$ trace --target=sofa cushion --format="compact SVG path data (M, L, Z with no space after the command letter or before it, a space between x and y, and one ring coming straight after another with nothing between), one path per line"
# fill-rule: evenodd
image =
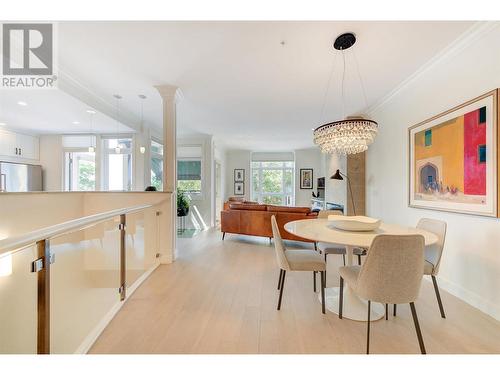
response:
M277 212L298 213L302 213L307 214L311 212L311 209L307 207L296 207L276 206L268 205L266 210L273 212Z
M244 203L233 203L228 207L232 210L243 210L262 211L267 211L267 205L263 205L251 203L250 204Z

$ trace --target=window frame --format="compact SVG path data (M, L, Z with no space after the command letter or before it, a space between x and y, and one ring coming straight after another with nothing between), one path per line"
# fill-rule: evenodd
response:
M204 172L203 157L184 157L180 158L177 158L176 163L180 161L199 161L200 163L200 191L198 192L192 192L186 191L186 194L188 194L193 198L201 198L203 197L204 189ZM178 168L175 169L177 169L176 182L176 190L179 190L178 183L180 181L178 178Z
M291 160L284 161L268 160L266 161L251 161L250 166L250 180L251 200L263 203L264 196L277 196L282 197L284 203L280 206L294 206L296 197L295 184L295 161ZM282 171L281 181L282 179L282 192L263 192L262 189L263 170L278 170ZM290 171L292 174L291 189L291 193L286 193L285 188L285 171ZM254 170L258 170L259 191L255 192L253 184L253 178ZM262 167L262 163L282 163L282 167ZM292 163L293 165L289 167L285 167L285 163ZM254 163L258 163L260 167L254 167ZM287 196L290 196L290 201L287 203Z
M164 163L163 165L164 158L165 148L164 144L155 137L150 137L150 143L149 148L150 146L149 169L149 184L154 187L152 179L153 177L152 168L153 162L152 164L153 159L158 159L162 161L162 166L161 185L161 189L157 189L159 190L163 190L163 186L164 182L163 180L164 170ZM161 145L163 153L154 152L153 149L153 142L158 144Z
M62 191L67 192L77 192L94 191L98 191L97 182L98 184L97 177L98 172L97 167L98 161L96 153L94 153L94 163L95 167L94 184L94 190L72 190L71 188L72 182L66 161L67 154L72 153L70 154L77 153L89 153L88 148L80 147L63 147L62 165L63 167L63 179L62 184L63 186Z
M102 189L105 191L134 191L134 169L135 157L134 153L135 145L135 138L133 134L126 133L122 134L104 134L100 136L101 158L101 174L102 178L101 181ZM104 147L105 141L111 139L130 139L131 143L130 148L123 149L120 153L122 155L130 155L131 158L130 163L129 179L126 184L124 179L124 184L128 185L126 189L122 190L109 190L109 155L115 154L117 153L110 153L108 148Z

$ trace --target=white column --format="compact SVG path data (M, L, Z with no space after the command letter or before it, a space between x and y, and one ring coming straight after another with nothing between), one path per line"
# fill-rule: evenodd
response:
M163 191L171 193L171 211L169 217L169 225L171 230L170 235L170 241L169 241L174 258L176 257L177 218L176 195L177 175L176 166L177 168L176 143L176 104L181 97L181 93L178 87L170 85L163 85L159 86L155 86L163 100L163 142L164 146L163 163Z

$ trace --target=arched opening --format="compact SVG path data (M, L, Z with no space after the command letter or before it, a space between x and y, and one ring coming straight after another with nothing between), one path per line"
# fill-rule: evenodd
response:
M429 190L435 190L438 185L438 172L436 166L430 163L427 163L421 168L420 173L420 192L423 193Z

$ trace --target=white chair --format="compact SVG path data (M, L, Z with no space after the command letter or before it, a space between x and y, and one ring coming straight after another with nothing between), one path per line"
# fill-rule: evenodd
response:
M323 259L323 257L313 250L309 249L300 250L300 249L287 251L282 240L275 216L273 215L271 219L275 250L278 264L280 271L278 286L279 292L279 297L277 310L280 310L286 273L288 271L312 271L315 276L315 272L320 272L321 276L322 313L325 314L325 292L326 270L326 264Z
M430 275L432 279L435 292L440 312L442 318L446 318L437 282L436 276L438 273L446 235L447 225L444 221L426 218L421 218L417 224L417 228L422 229L435 234L438 238L438 242L432 245L426 246L425 249L424 275ZM393 315L396 316L396 305L394 305Z
M348 283L352 290L360 297L368 300L367 346L365 353L369 354L370 332L370 313L372 301L386 304L394 304L409 303L413 318L421 353L425 355L425 348L414 303L418 296L423 276L424 262L424 237L420 235L377 235L370 247L363 266L339 267L340 280L339 318L342 319L343 297L344 280Z

